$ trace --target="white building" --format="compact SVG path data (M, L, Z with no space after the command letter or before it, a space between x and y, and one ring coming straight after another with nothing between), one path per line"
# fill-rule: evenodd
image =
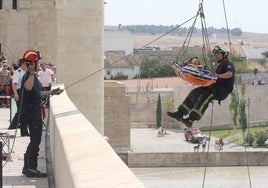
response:
M114 26L105 26L104 33L104 52L107 51L125 51L127 55L133 53L133 49L134 43L132 34L128 31L124 30L121 29L120 24L118 27Z
M120 74L124 75L128 75L128 78L132 78L138 75L139 73L139 64L140 64L139 60L136 61L133 56L134 39L130 31L125 30L121 29L121 25L117 26L105 26L104 33L104 44L105 66L105 70L104 74L105 78L109 79L113 76Z
M125 51L121 50L123 51L116 50L118 51L106 51L105 53L105 57L106 57L104 62L105 64L105 70L104 75L106 79L111 79L111 78L116 76L119 74L128 76L128 79L131 79L139 75L140 69L141 60L138 55L135 55L135 58L133 54L131 54L127 55Z

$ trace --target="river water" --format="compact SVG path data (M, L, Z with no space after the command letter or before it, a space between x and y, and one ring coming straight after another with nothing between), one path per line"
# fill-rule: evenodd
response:
M232 167L197 167L155 168L131 168L132 171L137 177L145 186L147 188L204 188L268 188L268 167L266 166L249 167L245 166L241 167Z

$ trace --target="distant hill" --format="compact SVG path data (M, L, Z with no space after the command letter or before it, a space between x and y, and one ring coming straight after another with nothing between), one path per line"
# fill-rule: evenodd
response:
M253 48L268 48L268 34L251 33L247 32L243 32L243 33L240 37L236 37L232 36L230 38L232 44L239 44L244 43L242 44L250 46ZM167 35L149 45L162 48L163 49L168 49L174 47L181 46L185 40L186 36L171 35ZM140 34L133 34L134 38L134 47L137 48L141 47L147 44L161 36L161 34L154 35L146 34L138 33ZM215 34L209 38L211 44L228 44L229 42L227 33L223 34L224 33L218 33L220 34ZM190 42L190 46L199 46L203 44L202 36L199 34L193 34L193 35Z
M168 34L162 38L151 44L151 46L159 47L163 49L180 46L184 41L188 32L188 28L180 28L174 32L169 32L169 31L176 26L156 26L152 25L143 26L137 25L123 26L121 25L115 26L109 25L111 26L105 26L105 30L127 30L131 32L134 37L134 48L138 48L143 46L149 43L168 32ZM241 36L235 36L230 33L230 39L233 44L239 44L243 43L245 45L249 45L253 48L264 48L268 47L268 34L256 33L247 32L241 31ZM226 29L222 28L218 29L211 27L208 28L209 39L212 44L216 43L221 44L228 43L228 35ZM198 46L202 45L202 33L199 29L195 29L193 32L190 46ZM232 30L239 29L240 28L236 28Z

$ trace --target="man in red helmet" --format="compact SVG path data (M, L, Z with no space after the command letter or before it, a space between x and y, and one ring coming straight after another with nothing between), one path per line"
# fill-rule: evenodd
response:
M229 51L224 48L216 45L212 52L213 52L216 59L219 64L216 71L217 78L216 82L209 86L205 87L198 87L192 90L184 100L182 104L178 107L176 112L167 112L167 115L175 119L184 123L188 128L192 127L194 121L201 119L209 104L213 99L220 101L224 100L228 95L232 92L235 79L235 69L232 63L228 59ZM186 118L183 117L188 115L188 117Z
M22 88L21 95L22 100L21 111L22 118L25 120L29 128L30 136L30 142L24 155L24 166L22 172L24 174L28 177L34 177L38 178L47 177L46 173L43 173L38 170L37 169L39 150L39 146L41 142L42 132L42 125L41 102L41 98L51 95L56 95L60 94L63 90L59 89L60 88L49 91L41 91L41 84L36 75L37 70L38 72L39 66L38 61L42 58L40 52L35 50L27 50L23 56L22 61L26 63L27 67L27 71L24 75L22 79L21 88Z

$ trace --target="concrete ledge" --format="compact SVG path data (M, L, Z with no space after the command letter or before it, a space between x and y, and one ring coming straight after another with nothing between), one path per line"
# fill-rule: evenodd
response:
M204 152L183 152L179 153L128 153L128 166L131 167L177 167L206 166L204 165L211 166L248 166L246 165L255 166L264 166L268 165L268 152L208 152L210 153Z
M95 187L99 188L104 187L123 187L134 188L145 187L142 184L125 164L118 156L103 137L79 111L70 100L65 92L60 95L51 97L50 135L50 147L52 162L52 166L54 174L55 184L56 188L66 188L81 187L86 188L91 187Z

